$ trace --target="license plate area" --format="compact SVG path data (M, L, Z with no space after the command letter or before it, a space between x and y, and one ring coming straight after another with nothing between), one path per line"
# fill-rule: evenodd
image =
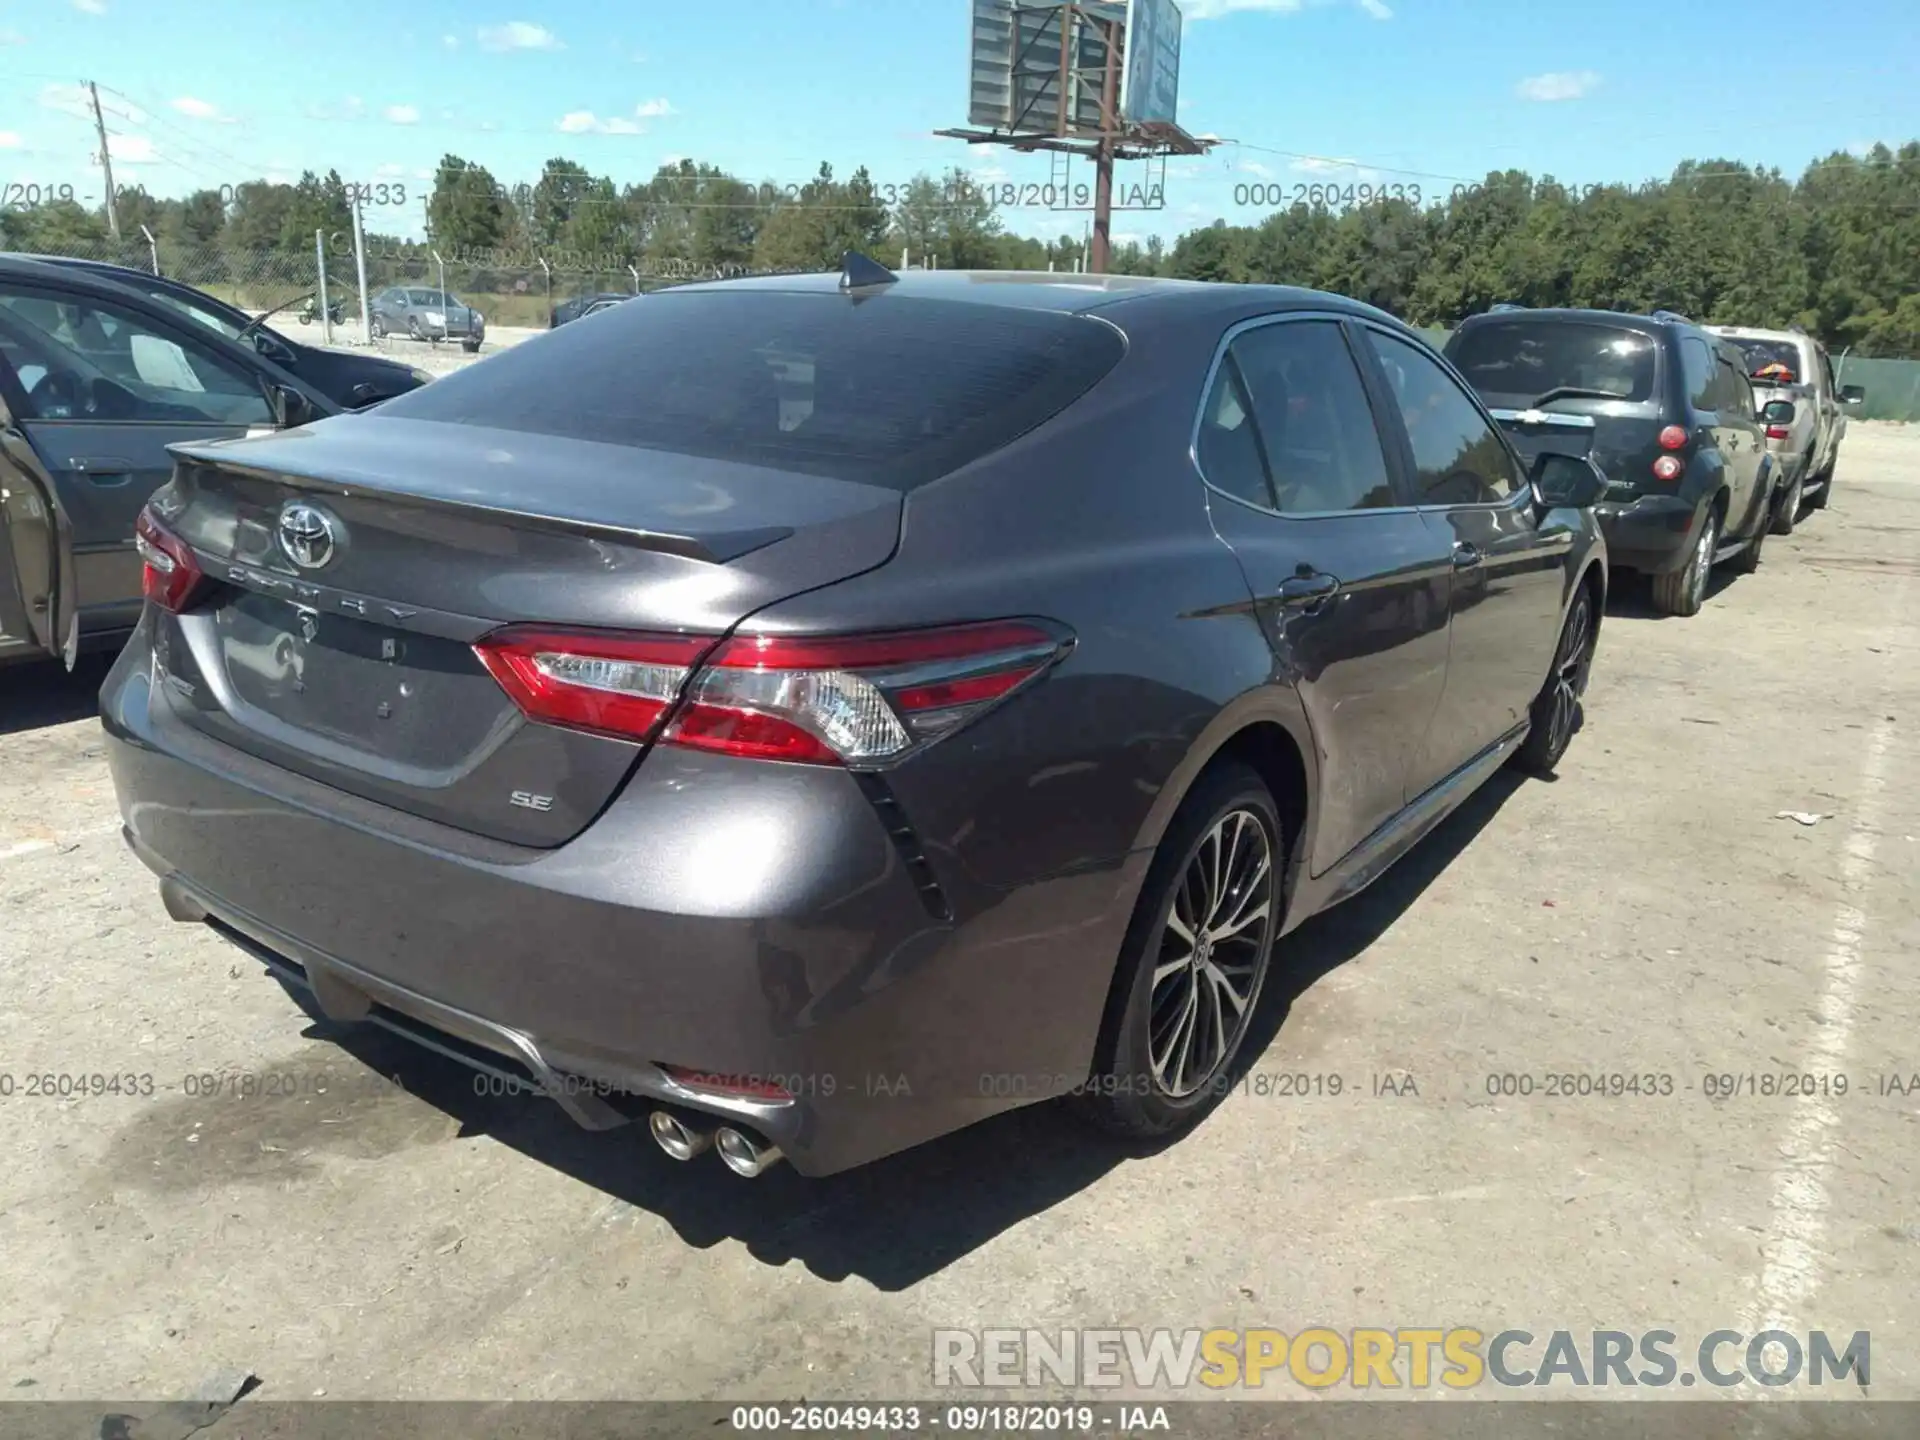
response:
M457 765L492 738L511 703L464 643L305 607L279 598L242 590L215 612L213 628L220 662L236 699L281 722L382 759L436 769Z

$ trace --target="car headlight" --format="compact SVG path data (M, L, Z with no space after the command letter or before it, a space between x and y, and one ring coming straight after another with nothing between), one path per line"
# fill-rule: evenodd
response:
M432 381L436 378L433 373L418 368L410 369L411 377L420 384L425 384Z
M424 317L428 324L436 326L445 326L445 314L441 312L430 311L425 313Z

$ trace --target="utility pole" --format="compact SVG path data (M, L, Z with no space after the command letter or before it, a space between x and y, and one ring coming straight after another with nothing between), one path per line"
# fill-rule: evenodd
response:
M89 81L88 85L98 138L106 192L105 209L111 236L117 242L121 236L117 213L115 193L108 140L95 82Z
M317 298L324 343L331 345L333 340L327 280L325 238L323 230L316 229Z

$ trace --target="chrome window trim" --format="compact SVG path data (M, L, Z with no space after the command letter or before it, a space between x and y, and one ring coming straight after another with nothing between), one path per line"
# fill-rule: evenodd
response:
M1347 321L1361 318L1342 311L1313 309L1292 311L1250 317L1232 324L1219 341L1203 380L1190 433L1188 459L1207 492L1260 514L1290 521L1315 521L1354 516L1414 515L1421 507L1403 504L1388 507L1290 512L1253 503L1218 486L1208 478L1198 458L1198 438L1222 363L1235 339L1252 330L1285 323L1331 322L1340 330L1342 345L1347 345L1343 327ZM1399 492L1376 416L1375 435L1391 485ZM1371 411L1371 396L1367 396L1358 358L1348 354Z

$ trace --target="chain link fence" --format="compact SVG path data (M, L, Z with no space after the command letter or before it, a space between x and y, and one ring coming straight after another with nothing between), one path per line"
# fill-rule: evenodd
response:
M501 330L545 330L555 309L571 299L602 294L632 294L697 280L766 273L744 265L703 266L673 261L641 262L618 256L569 251L500 251L438 258L421 246L393 247L376 241L368 243L363 258L368 299L391 286L439 289L483 312L490 336ZM362 301L358 258L337 242L306 253L280 249L261 250L215 245L192 247L144 242L73 245L60 252L74 257L111 263L182 281L252 315L275 313L274 324L298 337L307 303L320 293L323 260L327 301L341 317L334 331L334 344L388 349L412 344L395 338L369 339L361 333ZM318 333L318 316L304 321Z

